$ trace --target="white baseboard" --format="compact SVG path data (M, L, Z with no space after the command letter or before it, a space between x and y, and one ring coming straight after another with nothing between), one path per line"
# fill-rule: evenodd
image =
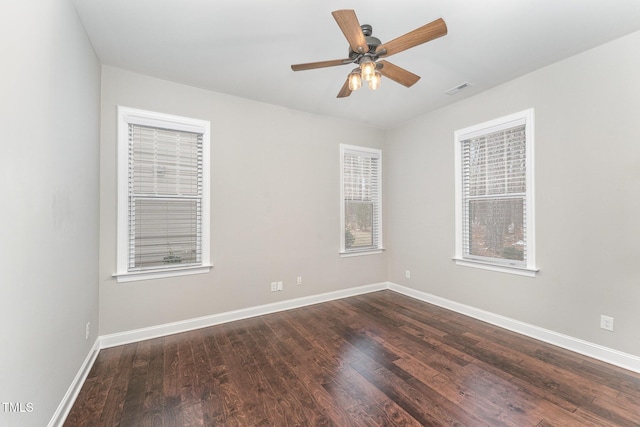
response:
M82 387L96 359L100 349L100 339L98 338L94 343L71 384L60 403L53 416L48 424L48 427L61 427L64 423Z
M107 348L111 347L197 329L272 313L348 297L376 291L388 289L389 282L368 285L299 298L227 312L191 319L118 333L100 336L100 348Z
M118 333L99 337L100 348L106 348L187 331L276 312L386 289L451 310L456 312L559 347L636 372L640 374L640 357L552 331L496 314L390 282L374 284L289 300L197 318Z
M577 353L635 372L640 374L640 357L552 331L479 309L449 300L427 293L393 283L389 283L388 289L402 294L485 322Z
M374 284L252 307L213 315L112 334L100 336L96 341L47 427L57 427L63 424L97 356L100 349L131 343L229 322L310 305L388 289L412 298L432 304L494 325L607 363L640 373L640 357L622 352L502 316L407 287L390 282Z

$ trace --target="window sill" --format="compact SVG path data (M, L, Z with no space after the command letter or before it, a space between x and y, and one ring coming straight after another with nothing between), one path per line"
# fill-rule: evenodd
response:
M370 249L359 251L352 251L348 252L342 251L340 252L340 256L344 258L349 257L362 256L379 254L383 252L385 248L382 248L378 249Z
M144 280L165 278L208 273L213 266L211 265L206 265L202 266L196 266L170 269L160 270L154 270L131 272L116 273L111 276L116 278L118 283L123 283Z
M496 264L489 263L480 261L456 258L453 258L454 262L458 265L469 267L482 269L499 272L506 273L528 277L535 277L539 269L535 269L524 267L519 267Z

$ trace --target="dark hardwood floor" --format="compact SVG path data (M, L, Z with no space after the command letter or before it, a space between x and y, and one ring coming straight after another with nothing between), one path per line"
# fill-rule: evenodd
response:
M66 421L66 426L371 426L640 426L640 375L564 350L389 291L382 291L107 349L101 351Z

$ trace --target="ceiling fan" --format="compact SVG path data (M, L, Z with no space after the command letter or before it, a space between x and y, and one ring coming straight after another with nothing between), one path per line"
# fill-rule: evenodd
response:
M344 34L350 46L348 58L309 63L291 65L292 71L297 71L351 64L359 65L351 72L337 96L339 98L348 97L352 91L359 89L364 81L368 82L369 88L375 90L379 86L381 77L384 76L407 87L411 86L418 81L420 77L385 60L377 61L382 57L387 57L448 34L445 21L440 18L388 42L383 44L377 38L372 36L372 27L368 25L360 25L354 10L338 10L331 13Z

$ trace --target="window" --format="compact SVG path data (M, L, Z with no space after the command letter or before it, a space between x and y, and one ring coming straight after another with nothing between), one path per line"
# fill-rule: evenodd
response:
M210 123L205 121L127 108L118 107L118 183L117 278L119 282L208 272L210 268L209 253L209 159Z
M530 276L535 276L533 170L534 124L534 113L532 109L460 130L455 132L456 182L456 254L455 259L458 264Z
M346 255L351 255L375 253L382 250L381 209L381 181L382 155L380 150L341 144L340 149L341 183L341 254Z

